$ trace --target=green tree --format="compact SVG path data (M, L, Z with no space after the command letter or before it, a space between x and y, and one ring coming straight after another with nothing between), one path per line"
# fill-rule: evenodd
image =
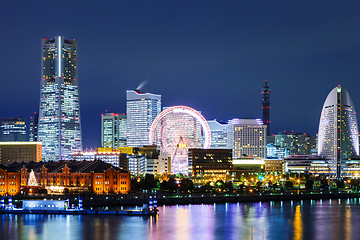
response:
M153 177L155 176L151 174L147 174L146 173L145 178L141 179L140 183L141 189L146 190L154 189L158 187L158 180L157 180Z
M320 182L320 188L325 189L327 189L329 186L328 181L325 179L321 179Z
M183 178L180 183L179 191L183 193L190 192L188 191L192 192L195 188L194 184L193 184L192 180L185 178Z
M310 179L306 181L305 186L306 189L311 190L313 189L314 181Z
M285 183L285 187L288 188L293 188L293 183L290 181L286 181Z
M342 189L345 188L345 185L343 180L338 180L340 179L336 180L336 186L338 189Z

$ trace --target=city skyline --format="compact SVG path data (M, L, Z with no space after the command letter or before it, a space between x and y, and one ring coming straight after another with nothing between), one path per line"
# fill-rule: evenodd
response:
M55 4L57 9L63 12L65 17L61 19L53 19L42 3L26 3L22 4L6 3L3 9L10 9L1 15L0 19L8 24L3 30L4 37L0 41L3 46L8 46L0 58L2 77L4 86L0 91L2 98L0 105L2 117L30 116L39 109L39 39L59 35L79 41L79 65L80 91L84 147L89 148L100 146L101 127L100 114L106 112L126 112L126 90L133 89L145 79L149 80L143 91L162 95L163 106L185 105L201 111L205 118L226 121L233 118L261 118L261 96L260 91L266 78L272 90L271 101L271 130L272 134L285 130L302 131L314 136L317 130L323 100L334 85L340 84L350 90L355 105L360 104L360 96L355 95L351 89L359 88L357 63L360 52L356 44L359 40L357 7L359 3L338 6L335 2L319 3L292 3L274 4L265 2L260 6L254 3L222 3L211 1L194 3L191 7L184 3L172 4L164 2L156 4L141 4L129 3L123 6L115 2L113 9L79 2L70 11L60 4ZM17 91L22 98L8 103L13 91ZM111 48L104 47L111 40L116 40ZM47 23L43 18L51 18L55 21ZM30 15L25 9L34 9ZM175 10L186 14L174 14ZM10 54L10 50L22 54ZM237 103L236 107L226 108ZM81 13L75 9L84 9ZM91 14L98 17L89 18ZM23 41L25 33L27 41Z

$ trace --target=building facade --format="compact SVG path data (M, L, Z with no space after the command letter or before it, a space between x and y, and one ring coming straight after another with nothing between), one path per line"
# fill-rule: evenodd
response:
M357 120L354 105L348 92L339 85L332 90L327 97L323 106L320 119L318 135L318 155L323 156L330 161L332 170L335 175L338 178L342 177L342 162L350 159L359 156L359 140Z
M229 173L232 167L232 149L189 149L188 156L188 171L190 176L197 177L212 177L216 175L217 177L226 178L227 174L229 177Z
M30 117L29 138L29 141L35 142L38 141L38 129L39 113L37 112L36 111L32 117Z
M10 168L2 164L0 164L0 196L9 195L14 196L12 195L16 195L20 193L20 178L21 180L20 172L12 168Z
M26 122L24 118L23 117L20 117L16 118L3 118L1 121L1 130L0 141L5 142L20 142L27 141L26 128Z
M143 93L137 90L127 90L127 146L132 147L140 147L145 146L149 144L149 136L150 128L152 123L156 117L161 111L161 95L154 94L148 93Z
M58 36L53 39L42 39L41 44L41 77L40 100L39 122L38 129L38 141L41 141L43 146L43 160L46 161L68 159L73 152L77 152L82 150L82 142L80 118L78 71L77 67L78 63L78 45L76 40L68 40Z
M228 124L224 123L221 123L215 120L210 120L208 121L207 121L210 128L211 134L211 148L214 149L224 149L229 148L228 139Z
M106 113L101 115L101 146L104 148L112 148L125 147L126 145L126 115L124 114L112 113Z
M20 172L21 187L28 187L29 180L31 171L34 172L37 184L37 187L47 189L48 193L64 193L66 188L70 192L91 192L97 194L104 194L113 193L117 194L121 193L125 194L130 191L130 173L124 170L115 167L111 165L98 160L94 161L83 161L64 160L53 162L55 161L44 162L14 163L6 166L13 171Z
M279 132L281 133L275 135L275 146L281 148L287 149L289 153L288 155L296 155L307 154L311 154L311 147L310 136L304 133L294 133L293 131L289 132L290 131L285 131L283 132Z
M6 165L10 164L14 162L32 162L30 161L38 162L42 161L42 146L41 142L0 142L0 163Z
M263 124L260 119L233 119L229 121L229 133L228 137L229 141L229 145L233 150L233 158L245 157L266 158L266 132L267 126Z
M270 97L271 90L269 86L268 85L267 80L265 80L265 84L263 88L261 93L262 95L262 113L263 119L262 119L264 124L267 125L267 136L270 136Z

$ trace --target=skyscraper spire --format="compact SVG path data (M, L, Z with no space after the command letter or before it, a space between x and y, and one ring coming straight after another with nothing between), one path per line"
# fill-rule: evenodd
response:
M267 80L265 80L265 85L262 89L262 90L261 94L263 95L262 102L262 116L263 122L266 126L267 124L267 136L271 135L270 134L270 96L271 90L267 83Z
M38 129L38 140L42 142L43 160L45 161L69 159L73 152L77 152L82 150L82 143L80 119L79 93L78 86L77 51L78 45L76 40L67 40L60 36L57 36L53 39L42 39L41 44L41 74L40 105Z

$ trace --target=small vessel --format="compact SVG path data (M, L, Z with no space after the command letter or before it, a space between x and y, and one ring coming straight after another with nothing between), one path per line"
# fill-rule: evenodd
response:
M4 198L1 199L0 208L0 214L49 214L72 215L116 215L139 216L149 216L156 215L158 211L157 206L157 201L154 201L154 205L151 197L149 200L149 205L145 205L147 206L141 210L121 210L117 211L85 209L82 206L82 200L80 197L78 206L74 207L70 207L69 200L23 200L23 204L22 208L16 208L12 203L12 199L10 196L6 205Z

